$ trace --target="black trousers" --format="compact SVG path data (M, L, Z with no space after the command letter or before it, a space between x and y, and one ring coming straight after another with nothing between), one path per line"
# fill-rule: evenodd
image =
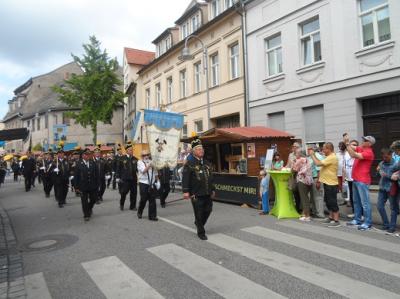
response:
M28 174L30 175L26 175L24 176L25 182L24 180L25 184L25 191L27 192L31 190L33 179L33 175L32 175Z
M194 212L195 219L195 223L197 228L197 233L200 237L200 235L205 235L205 229L204 227L212 211L213 204L212 200L210 196L200 196L191 199L192 204Z
M120 202L120 206L124 206L127 194L130 193L130 209L136 208L137 194L137 182L136 182L132 180L126 180L120 183L120 196L121 194Z
M103 196L105 192L106 186L106 182L105 177L100 179L100 183L98 189L98 200L102 200Z
M16 172L14 172L14 182L17 182L18 181L18 177L20 175Z
M166 198L167 198L170 191L171 190L170 185L169 183L163 183L165 184L161 184L160 191L160 201L161 205L165 205Z
M53 182L50 176L48 176L44 175L42 179L43 181L43 185L45 194L48 195L49 195L53 187Z
M56 201L57 201L59 205L63 205L66 203L66 199L68 192L68 181L59 181L54 183L54 189Z
M113 174L112 181L112 186L113 190L115 190L117 186L116 179L116 174Z
M139 184L140 194L140 201L138 210L138 214L142 214L147 202L149 202L148 209L148 216L151 220L151 218L156 218L157 216L156 195L152 192L151 194L150 190L150 186L146 184L141 183Z
M89 191L81 191L80 197L81 195L81 201L83 213L85 218L90 217L92 213L93 208L97 200L97 194L98 196L97 190L93 190Z

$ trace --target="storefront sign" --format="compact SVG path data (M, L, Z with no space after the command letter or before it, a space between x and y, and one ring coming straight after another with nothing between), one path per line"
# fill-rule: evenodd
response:
M214 175L214 179L216 191L216 197L221 200L226 201L238 203L245 203L254 206L258 206L259 183L257 177L252 177L237 175L231 175L215 173Z

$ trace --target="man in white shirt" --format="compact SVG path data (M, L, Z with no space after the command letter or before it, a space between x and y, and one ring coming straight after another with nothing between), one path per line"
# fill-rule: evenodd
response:
M137 166L138 172L138 176L140 195L140 201L137 215L141 220L143 211L146 205L147 201L149 202L148 211L148 216L149 220L154 221L158 221L157 215L156 200L157 192L156 184L158 179L158 175L157 170L153 167L151 159L150 152L146 150L143 150L141 156L141 160L139 160Z

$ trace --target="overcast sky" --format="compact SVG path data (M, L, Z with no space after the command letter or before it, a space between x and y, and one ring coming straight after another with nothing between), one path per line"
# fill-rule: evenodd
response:
M62 0L1 0L0 9L0 120L4 117L8 109L8 102L13 96L13 90L30 78L50 71L72 60L71 53L78 55L82 54L82 44L87 43L90 35L95 35L100 41L111 57L117 57L120 64L122 63L123 46L154 51L151 41L174 23L189 5L192 0L175 0L171 1L161 0Z

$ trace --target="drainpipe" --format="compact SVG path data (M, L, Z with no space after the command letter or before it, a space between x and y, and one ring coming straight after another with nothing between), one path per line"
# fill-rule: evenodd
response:
M250 125L249 106L249 92L248 69L248 55L247 32L247 19L245 6L247 2L250 2L247 0L240 0L238 12L241 15L242 19L242 34L243 54L243 58L244 80L244 92L245 96L244 103L244 108L245 126L249 126Z

